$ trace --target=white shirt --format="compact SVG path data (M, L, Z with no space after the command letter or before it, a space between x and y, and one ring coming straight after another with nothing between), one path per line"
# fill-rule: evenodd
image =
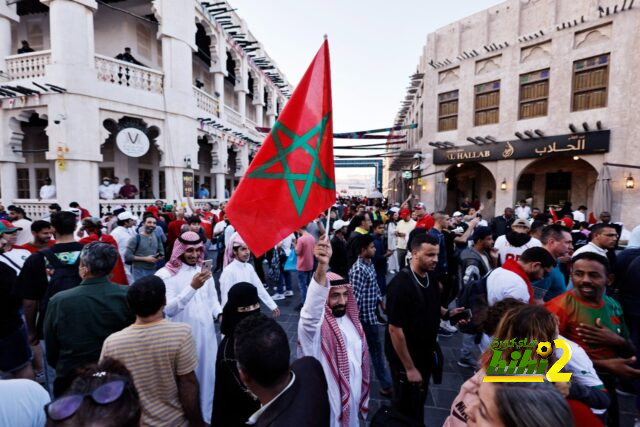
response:
M270 405L274 402L284 393L292 386L295 380L295 373L291 370L292 377L290 381L286 387L271 400L266 404L262 406L253 414L251 416L245 424L252 425L256 424L261 415L267 410Z
M0 262L4 263L15 270L17 274L20 273L25 261L31 254L28 250L16 248L12 248L10 251L2 253L0 256Z
M407 240L411 231L415 228L417 222L412 219L410 221L406 221L403 219L397 222L396 228L396 232L405 234L405 236L403 237L398 236L396 241L397 249L407 249Z
M328 390L331 413L331 427L340 427L341 403L340 387L335 380L329 363L324 356L321 349L321 341L322 337L321 328L324 321L324 309L329 293L329 286L321 286L312 277L307 293L306 299L300 314L300 318L298 326L298 357L312 356L320 361L324 371L328 386ZM360 405L362 382L362 340L350 318L346 315L336 319L346 344L349 363L350 397L350 426L359 427L358 415Z
M586 215L582 212L578 210L577 210L573 212L572 213L574 221L575 222L585 222L586 220Z
M118 195L120 190L123 186L123 184L119 183L113 183L109 186L113 188L112 189L114 194L114 198L118 198L116 196Z
M531 237L529 241L523 245L518 247L511 245L507 239L505 235L501 235L495 240L494 247L499 250L499 258L502 265L508 259L513 259L517 261L525 250L534 247L541 247L542 245L538 239Z
M230 224L225 228L224 233L224 238L225 246L227 246L229 245L229 241L231 237L235 231L235 228Z
M525 205L524 207L523 207L519 205L515 208L515 214L518 219L529 219L531 213L531 209L530 207Z
M54 199L56 196L56 189L54 185L43 185L40 189L39 195L41 200L42 199Z
M110 235L115 239L118 246L118 250L123 261L125 256L126 248L128 242L131 237L135 236L135 232L134 227L126 228L122 226L118 226L113 229Z
M28 379L9 379L0 381L0 425L5 426L37 427L44 426L47 421L45 413L43 409L44 405L50 402L50 396L44 388L36 382Z
M215 370L217 351L217 341L214 320L222 311L218 298L213 277L206 281L202 287L197 290L191 287L191 282L194 276L201 271L201 267L188 265L183 263L177 274L172 276L170 271L165 268L159 270L154 274L164 280L166 291L166 305L163 311L169 321L186 323L190 325L198 356L198 363L195 372L199 382L200 392L200 400L203 418L206 423L210 423L211 419L215 380Z
M31 231L31 226L32 222L26 219L20 219L11 222L15 227L22 228L22 230L17 231L17 240L15 245L20 246L30 242L33 237Z
M101 184L100 186L99 184L99 198L105 200L109 200L114 199L114 195L117 194L112 184L108 185Z
M526 282L517 274L509 270L502 268L497 268L491 272L487 279L487 296L489 307L500 301L510 297L517 299L525 303L528 303L530 298Z
M254 267L249 263L244 263L235 259L224 268L220 277L220 288L221 306L224 307L228 298L228 293L232 286L240 282L245 282L253 284L257 289L260 300L272 311L276 309L277 305L268 293L266 289L255 271Z
M592 252L598 254L602 256L607 257L607 250L603 249L596 245L592 242L587 243L589 244L583 246L575 251L572 256L572 258L573 258L582 253L587 252Z
M292 243L296 236L292 233L281 241L282 245L282 247L287 257L289 256L292 248L291 247Z

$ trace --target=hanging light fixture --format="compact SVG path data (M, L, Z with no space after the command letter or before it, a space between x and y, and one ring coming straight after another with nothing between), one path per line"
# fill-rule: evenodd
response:
M500 187L502 191L506 191L507 189L507 184L506 179L503 179L502 183L501 183Z
M580 158L580 157L576 155L577 156L573 156L573 160L579 160Z
M631 172L627 178L626 177L626 182L625 187L628 189L633 189L635 186L634 178L632 177Z

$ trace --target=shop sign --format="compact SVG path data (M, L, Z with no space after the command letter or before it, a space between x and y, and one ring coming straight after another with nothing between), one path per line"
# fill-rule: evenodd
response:
M194 197L194 177L193 173L189 172L183 172L183 197Z
M519 140L521 139L500 142L493 144L460 146L446 149L434 149L433 164L445 164L504 160L511 159L546 158L568 155L575 156L608 152L610 141L610 129L592 132L551 136L535 139Z
M116 144L121 152L130 157L140 157L146 154L149 150L150 144L148 136L140 129L133 127L127 127L129 128L124 128L119 131L116 136Z

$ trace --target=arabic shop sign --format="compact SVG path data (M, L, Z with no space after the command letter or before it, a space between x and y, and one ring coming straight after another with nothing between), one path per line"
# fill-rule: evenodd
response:
M547 158L568 155L573 156L609 152L610 130L603 130L593 132L550 136L536 139L504 141L488 145L474 145L455 147L447 149L434 149L433 164L444 164L515 159L540 158Z

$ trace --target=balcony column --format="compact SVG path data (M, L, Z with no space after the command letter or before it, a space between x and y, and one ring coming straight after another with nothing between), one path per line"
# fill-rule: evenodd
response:
M248 92L248 81L247 62L246 57L236 58L236 84L234 89L238 102L238 112L241 117L241 122L244 123L246 119L246 95Z
M271 128L275 125L276 107L276 96L274 88L269 88L267 91L268 96L266 101L267 103L266 108L267 106L267 113L268 127Z
M5 207L12 203L17 197L17 163L13 162L3 161L0 164L0 183L2 200L5 206Z
M226 200L225 193L225 188L226 174L223 172L218 172L214 174L215 176L215 200L222 201Z
M226 55L226 46L223 37L217 36L212 42L210 48L211 66L209 71L214 74L214 91L218 94L217 98L219 103L219 116L222 117L224 108L224 100L225 96L224 91L224 78L228 75L225 67Z
M263 111L265 103L264 96L264 81L261 76L256 83L254 90L254 94L253 105L255 106L256 114L256 122L257 126L262 127L264 126Z
M13 54L12 49L12 42L11 23L20 21L16 11L16 4L8 5L3 0L0 4L0 71L6 72L6 64L5 57Z

